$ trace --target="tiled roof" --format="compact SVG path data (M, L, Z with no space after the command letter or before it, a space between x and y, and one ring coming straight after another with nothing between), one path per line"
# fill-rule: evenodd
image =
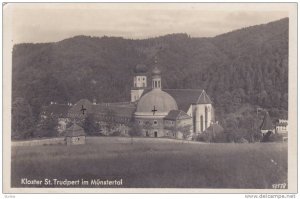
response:
M184 112L180 110L171 110L168 114L164 119L169 120L176 120L185 119L192 118Z
M289 124L286 122L280 122L282 123L277 123L276 126L287 126Z
M270 130L274 129L271 119L268 112L267 113L266 111L265 116L261 125L261 128L259 129L264 130Z
M109 110L113 111L114 114L119 117L132 117L133 113L135 112L136 108L134 104L129 104L107 103L104 103L100 104L92 105L92 109L93 113L98 114L104 114Z
M82 99L80 100L72 106L72 107L69 111L69 116L76 115L83 115L82 110L81 112L82 108L83 108L87 110L86 111L87 113L91 112L91 107L92 103L88 100L86 99Z
M207 133L211 133L215 134L224 133L224 130L222 126L216 123L212 124L204 131Z
M67 114L70 108L70 106L63 104L51 104L48 106L44 106L42 109L42 114L49 115L55 115L59 117L67 117Z
M85 133L83 128L76 124L74 124L66 130L66 137L72 137L81 136L85 136Z
M175 100L178 106L178 109L187 112L191 104L196 104L211 103L211 101L210 99L204 90L200 89L161 89L171 95ZM142 95L144 95L153 89L149 88L146 88L148 89L145 89Z
M205 90L203 90L200 95L197 101L197 104L212 104L212 103L209 97L206 93Z
M196 104L199 97L202 91L203 90L193 89L164 89L164 91L168 93L174 98L177 103L178 107L178 109L187 112L191 104Z

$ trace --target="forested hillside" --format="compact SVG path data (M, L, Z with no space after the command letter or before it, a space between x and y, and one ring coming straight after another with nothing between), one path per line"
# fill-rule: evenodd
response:
M272 117L282 117L286 116L288 105L288 18L267 24L254 26L234 31L211 38L193 38L186 34L173 34L149 39L135 40L112 37L100 37L78 36L54 43L32 44L18 44L13 47L13 101L19 97L23 97L32 108L35 118L39 113L41 106L46 105L53 101L60 103L75 102L83 98L91 99L96 98L98 102L106 102L129 101L134 66L140 63L146 64L149 69L149 78L152 70L155 55L157 57L162 71L164 88L200 88L205 89L212 99L220 121L226 115L237 112L246 107L260 107L268 109Z

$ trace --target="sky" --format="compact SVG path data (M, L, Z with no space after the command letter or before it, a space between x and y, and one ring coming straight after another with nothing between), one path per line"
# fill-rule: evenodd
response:
M289 16L288 10L291 8L286 4L273 3L273 4L256 3L252 4L248 3L241 4L219 3L212 4L204 3L121 3L90 3L86 4L58 3L37 3L9 4L4 7L4 20L8 20L5 27L11 31L13 44L22 43L30 43L55 42L78 35L97 36L118 36L133 39L140 39L164 35L174 33L186 33L193 37L211 37L234 30L254 25L262 24L284 18Z

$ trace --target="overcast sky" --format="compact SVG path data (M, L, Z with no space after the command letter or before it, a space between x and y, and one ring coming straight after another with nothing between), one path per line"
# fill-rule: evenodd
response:
M260 3L254 4L204 4L200 3L188 4L166 4L162 3L150 4L143 3L137 4L111 4L107 3L97 4L47 4L19 4L9 5L3 10L11 17L13 43L36 42L53 42L58 41L78 35L103 36L118 36L136 39L158 36L173 33L186 33L194 37L211 37L237 29L254 25L261 24L287 17L286 4L264 4Z

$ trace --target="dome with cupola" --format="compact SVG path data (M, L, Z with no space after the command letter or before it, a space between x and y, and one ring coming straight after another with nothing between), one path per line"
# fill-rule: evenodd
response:
M174 98L166 92L162 91L161 86L162 86L161 81L161 72L159 68L158 67L157 61L155 61L155 65L153 70L152 71L152 90L143 95L142 96L139 100L137 105L137 109L135 115L145 117L143 116L160 117L166 116L171 110L178 110L178 107L176 102Z

